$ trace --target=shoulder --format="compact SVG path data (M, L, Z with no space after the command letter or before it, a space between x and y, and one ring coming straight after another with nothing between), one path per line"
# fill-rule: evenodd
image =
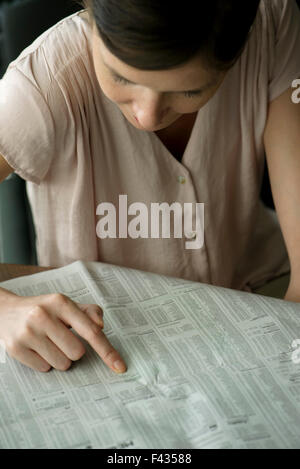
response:
M24 49L17 59L10 63L7 70L6 75L9 75L15 68L24 75L39 88L46 93L48 88L62 73L68 69L72 68L72 64L79 60L83 66L89 67L91 63L91 35L92 33L87 10L82 10L63 19L39 36L31 45Z
M287 28L294 15L298 13L298 8L296 0L260 0L259 13L260 22L264 24L268 28L268 32L272 31L277 38L278 32L285 22Z
M260 0L260 3L256 19L254 23L248 43L245 49L245 55L247 59L251 59L251 62L255 61L260 68L263 64L271 70L274 66L276 61L281 61L285 59L280 54L288 54L289 50L292 46L292 42L297 40L300 32L300 15L296 0Z

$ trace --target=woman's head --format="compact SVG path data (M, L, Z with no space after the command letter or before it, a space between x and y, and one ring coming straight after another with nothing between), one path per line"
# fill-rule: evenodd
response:
M177 0L83 0L83 5L88 8L93 26L93 52L95 68L99 83L104 93L117 104L129 120L137 127L136 116L145 130L157 130L168 126L183 114L192 113L200 109L217 91L226 74L242 53L255 18L260 0L189 0L185 2Z
M237 59L242 51L255 18L260 0L141 0L83 0L83 5L88 8L104 43L111 53L127 64L142 70L158 70L174 68L186 62L196 54L200 54L210 67L220 70L228 70Z

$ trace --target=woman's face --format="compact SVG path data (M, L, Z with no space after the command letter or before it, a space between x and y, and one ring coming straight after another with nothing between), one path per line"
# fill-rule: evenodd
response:
M104 94L119 107L123 114L132 125L138 129L149 131L158 131L168 127L185 114L195 113L207 103L217 91L224 79L226 73L205 69L201 63L201 59L197 57L180 67L164 71L143 71L132 67L121 61L108 50L101 39L94 24L93 29L93 58L96 75L100 86Z

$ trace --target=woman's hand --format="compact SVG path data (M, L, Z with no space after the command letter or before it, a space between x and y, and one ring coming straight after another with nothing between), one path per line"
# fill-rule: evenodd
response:
M126 372L126 366L119 354L112 346L102 331L103 327L103 310L97 305L85 305L73 302L70 298L62 294L51 294L29 297L21 297L0 288L0 339L4 341L6 350L10 356L24 364L38 371L46 372L53 368L63 371L67 370L71 365L72 361L78 361L85 353L85 349L82 343L69 328L72 328L89 343L107 365L115 372Z

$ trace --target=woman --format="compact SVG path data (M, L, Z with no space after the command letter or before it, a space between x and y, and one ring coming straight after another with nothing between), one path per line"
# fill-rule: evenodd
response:
M191 1L183 5L180 1L92 0L84 3L87 9L63 20L41 36L10 65L0 85L0 127L1 181L13 170L25 179L36 227L39 264L61 266L78 259L95 260L221 286L249 291L290 270L289 261L276 216L261 204L259 196L266 149L275 199L292 267L291 283L286 299L296 299L299 290L297 231L298 162L300 110L292 101L292 84L300 75L300 16L294 0L229 0ZM9 353L24 364L41 371L47 371L52 367L64 370L84 354L84 347L66 326L71 326L90 343L111 369L122 372L127 367L102 333L102 310L94 305L77 305L62 294L20 298L2 289L0 339L4 340ZM186 239L197 239L199 231L175 238L152 237L135 227L135 236L129 237L123 228L125 206L119 207L119 195L127 195L127 205L138 203L150 208L153 203L205 204L205 241L201 249L186 249ZM97 229L102 202L122 211L115 235L107 237Z

